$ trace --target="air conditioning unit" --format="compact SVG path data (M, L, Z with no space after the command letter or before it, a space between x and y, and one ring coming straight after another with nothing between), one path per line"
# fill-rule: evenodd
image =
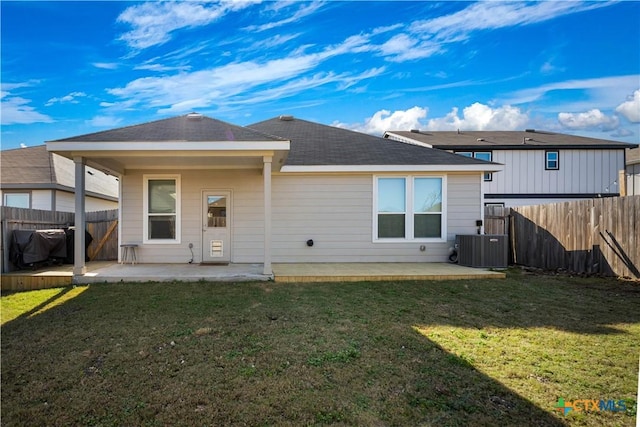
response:
M504 268L508 267L508 235L456 235L456 245L458 252L458 264L471 267L483 267L487 268L491 267L500 268Z

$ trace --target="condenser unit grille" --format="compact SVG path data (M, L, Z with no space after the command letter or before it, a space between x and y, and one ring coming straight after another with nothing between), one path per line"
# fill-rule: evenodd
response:
M458 247L458 264L473 267L485 267L506 268L508 265L508 235L457 235L456 240Z
M210 257L213 258L218 258L223 257L223 241L221 240L211 240L210 243Z

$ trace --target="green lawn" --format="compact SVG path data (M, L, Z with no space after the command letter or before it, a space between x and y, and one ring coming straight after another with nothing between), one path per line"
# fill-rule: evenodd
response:
M109 284L2 295L1 373L2 425L190 426L249 425L357 425L368 426L463 425L555 425L614 426L635 424L638 360L640 353L640 282L533 275L513 270L505 280L307 284L235 283ZM571 411L565 416L555 409L560 397L563 401L613 399L627 411Z

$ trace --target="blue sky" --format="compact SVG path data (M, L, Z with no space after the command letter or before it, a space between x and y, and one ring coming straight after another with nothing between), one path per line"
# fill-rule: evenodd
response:
M19 2L1 1L2 149L38 145L43 142L197 111L220 120L245 125L283 114L380 135L386 130L518 130L533 128L635 143L640 142L640 2L572 1L518 2L388 1L313 2L297 1L120 2Z

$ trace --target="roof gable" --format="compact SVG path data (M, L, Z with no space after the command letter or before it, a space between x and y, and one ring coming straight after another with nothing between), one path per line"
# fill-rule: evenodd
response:
M420 146L406 144L399 142L345 129L320 124L287 116L281 116L250 125L248 127L267 134L280 136L291 141L291 147L285 165L290 166L312 166L329 165L333 166L350 165L486 165L486 162Z
M202 142L225 141L266 141L273 140L280 141L280 138L270 137L250 129L207 117L196 113L191 113L186 115L154 121L142 124L129 126L57 140L52 142Z

